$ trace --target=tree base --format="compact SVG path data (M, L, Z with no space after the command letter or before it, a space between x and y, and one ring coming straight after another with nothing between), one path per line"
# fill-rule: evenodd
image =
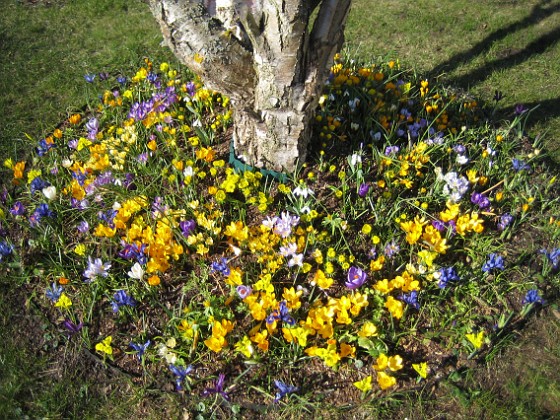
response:
M257 168L253 166L247 164L235 157L235 152L233 142L232 140L230 144L229 164L237 171L241 172L248 171L252 171L258 169L261 174L266 177L271 177L282 183L287 182L287 174L264 168Z

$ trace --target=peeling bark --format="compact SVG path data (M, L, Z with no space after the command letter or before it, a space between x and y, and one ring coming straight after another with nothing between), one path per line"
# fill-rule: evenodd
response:
M160 24L165 40L179 59L201 77L208 87L223 92L231 98L234 114L234 149L237 156L249 165L280 171L293 171L305 160L310 134L310 124L322 88L328 73L328 65L343 42L344 26L352 0L150 0L152 12ZM313 27L309 29L311 12L319 7Z

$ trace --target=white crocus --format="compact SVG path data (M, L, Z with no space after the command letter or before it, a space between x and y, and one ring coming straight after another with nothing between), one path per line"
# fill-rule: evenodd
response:
M136 262L128 273L128 276L133 279L142 280L144 273L144 271L141 265L137 262Z
M54 186L50 186L42 189L42 192L46 198L50 200L54 200L56 198L57 194L56 187Z

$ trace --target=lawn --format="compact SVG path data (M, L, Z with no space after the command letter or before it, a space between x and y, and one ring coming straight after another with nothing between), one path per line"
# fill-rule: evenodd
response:
M298 416L303 412L333 415L416 417L422 416L543 417L558 415L559 314L558 309L558 202L554 168L545 152L557 150L559 82L549 74L558 74L557 2L482 2L476 9L466 2L379 3L374 13L366 1L355 1L348 25L346 56L367 66L341 58L317 115L317 142L307 167L281 184L251 173L235 174L227 168L227 99L194 83L166 49L145 5L140 2L52 2L5 2L1 28L3 80L2 160L12 158L3 173L7 189L2 202L2 366L0 404L7 413L54 417L97 416L162 418L160 406L173 418L183 409L205 416L257 415ZM171 97L168 114L126 117L135 97L145 100L158 93L152 77L178 87L189 106L177 108ZM86 186L98 188L97 202L106 205L88 210ZM16 161L25 161L30 194ZM284 390L281 403L272 403L275 392ZM345 96L360 98L349 107ZM225 371L225 386L217 378ZM41 152L31 159L37 144Z

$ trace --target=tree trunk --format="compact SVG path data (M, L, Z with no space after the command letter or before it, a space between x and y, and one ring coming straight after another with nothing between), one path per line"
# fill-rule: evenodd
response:
M152 11L160 23L165 39L178 58L202 78L208 87L223 92L231 98L234 114L234 148L237 158L252 166L279 171L291 172L304 162L311 131L311 122L318 98L328 73L328 66L334 54L343 42L343 31L351 0L182 0L151 0ZM319 7L313 27L309 28L312 11Z

